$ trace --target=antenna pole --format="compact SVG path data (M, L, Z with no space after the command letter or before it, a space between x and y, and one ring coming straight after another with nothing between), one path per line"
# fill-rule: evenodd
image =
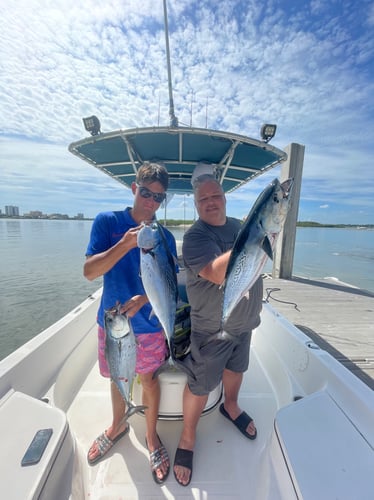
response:
M170 56L169 41L168 22L166 0L163 0L164 12L165 35L166 43L167 64L168 76L169 102L170 126L174 127L178 127L178 120L174 112L174 106L172 89L171 72Z
M159 93L159 97L158 110L158 121L157 125L159 126L160 120L160 95Z
M208 117L208 97L207 95L206 102L206 127L207 129Z
M194 92L192 90L191 94L191 98L190 115L190 127L192 127L192 123L193 109Z

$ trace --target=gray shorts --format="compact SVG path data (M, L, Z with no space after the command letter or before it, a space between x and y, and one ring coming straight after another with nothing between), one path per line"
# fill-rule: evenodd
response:
M204 334L193 332L191 334L191 354L188 365L195 376L196 380L188 375L188 384L192 393L196 395L207 395L221 382L224 369L228 369L234 372L243 373L248 369L251 332L244 333L238 338L238 342L233 342L225 340L213 340L207 343L210 334Z

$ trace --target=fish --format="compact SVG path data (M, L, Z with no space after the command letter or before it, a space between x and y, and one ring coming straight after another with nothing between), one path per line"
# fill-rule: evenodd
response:
M156 221L149 224L144 223L137 236L137 244L141 251L140 264L140 268L141 276L144 288L152 308L152 313L158 318L163 329L168 348L169 354L164 363L156 370L154 377L167 369L180 369L195 379L195 376L190 365L190 355L187 345L183 357L178 355L179 350L178 339L175 338L175 325L178 301L178 284L176 270L176 263L174 257L170 251L161 225Z
M178 296L178 286L175 260L169 248L161 225L157 221L150 224L144 224L137 234L137 244L141 251L140 262L140 272L143 285L149 301L152 307L152 312L158 319L164 331L170 352L171 340L174 333L174 328Z
M278 235L282 229L289 210L293 179L290 178L281 183L276 177L260 194L252 207L234 243L229 260L222 286L223 290L223 300L221 326L221 332L225 331L225 324L238 303L258 279L268 259L273 259L273 252Z
M105 311L104 316L104 322L106 335L105 352L111 379L116 385L126 404L127 409L122 421L125 421L134 414L145 410L147 406L139 405L135 406L132 402L131 397L131 392L133 381L135 377L136 357L136 339L129 320L126 315L121 313L121 306L118 302L114 308Z

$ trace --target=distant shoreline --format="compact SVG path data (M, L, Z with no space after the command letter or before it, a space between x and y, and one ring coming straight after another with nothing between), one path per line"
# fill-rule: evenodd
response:
M297 227L320 228L338 228L365 229L374 229L374 224L325 224L312 221L298 221L296 225ZM37 217L34 218L29 216L7 216L4 214L0 214L0 219L15 220L58 220L81 221L93 221L95 218L83 217L79 217L75 216L73 217L65 216L59 217L55 216ZM192 220L188 220L184 221L182 220L166 219L166 223L166 227L178 227L182 226L187 227L191 226L195 222ZM164 224L165 224L164 220L159 220Z
M81 221L94 220L94 218L82 217L73 216L75 217L63 216L45 216L41 217L21 216L11 216L3 214L0 214L0 219L13 220L64 220Z
M323 224L316 222L300 221L298 222L297 223L297 227L303 227L330 228L342 228L363 229L374 229L374 224Z

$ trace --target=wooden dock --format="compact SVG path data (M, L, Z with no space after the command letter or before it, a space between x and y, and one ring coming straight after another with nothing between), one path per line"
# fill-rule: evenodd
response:
M313 340L321 348L327 351L370 387L374 390L374 293L347 286L341 283L331 280L316 281L307 279L294 277L290 280L280 279L264 275L264 295L266 300L285 317Z

